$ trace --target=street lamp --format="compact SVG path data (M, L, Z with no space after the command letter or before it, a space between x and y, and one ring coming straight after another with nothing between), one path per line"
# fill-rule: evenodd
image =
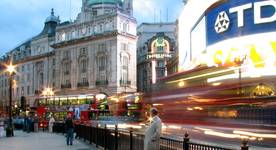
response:
M241 66L244 62L246 58L246 55L242 55L237 57L234 59L235 64L237 64L239 68L238 72L239 70L239 81L238 94L241 95L242 94L241 79L241 72L242 74L241 70Z
M14 136L13 128L12 119L12 89L13 77L15 74L15 66L11 65L13 64L11 62L7 67L7 71L9 74L9 121L8 126L6 130L6 136L9 137Z

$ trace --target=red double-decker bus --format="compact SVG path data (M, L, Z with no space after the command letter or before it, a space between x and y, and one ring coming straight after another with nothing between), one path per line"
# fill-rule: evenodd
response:
M275 90L276 84L275 80L276 76L266 76L252 77L244 75L245 76L239 78L239 75L236 68L218 67L199 67L192 70L175 74L161 79L155 84L151 92L147 93L144 98L145 103L157 107L160 111L160 116L163 122L170 123L193 124L229 126L255 125L262 126L272 126L276 125L276 95Z

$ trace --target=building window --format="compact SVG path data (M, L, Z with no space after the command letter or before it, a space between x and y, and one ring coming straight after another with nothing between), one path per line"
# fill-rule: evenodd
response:
M30 82L30 77L31 79L29 72L27 75L27 82Z
M69 62L65 62L64 65L64 75L69 75L70 73L70 63Z
M17 87L16 90L16 95L19 96L19 87Z
M64 58L70 58L70 51L64 51L63 56L64 54Z
M80 50L80 54L83 55L87 55L87 48L81 48Z
M126 32L129 30L127 29L128 27L127 23L123 23L123 31Z
M86 73L87 71L87 61L88 60L85 59L81 60L81 65L80 63L81 71L82 73Z
M30 71L31 69L30 70L31 67L29 63L27 66L27 70Z
M165 67L164 61L158 61L157 66L160 67Z
M85 83L89 82L88 81L88 79L86 78L82 78L82 82Z
M121 43L121 48L123 51L127 51L128 49L128 45L125 43Z
M94 11L92 12L93 16L97 16L97 11Z
M39 76L39 85L42 86L43 86L44 82L43 80L44 76L43 73L40 73Z
M70 80L66 79L68 80L65 80L65 84L68 85L70 84Z
M66 36L65 32L64 34L63 32L61 35L61 41L64 41Z
M128 79L128 68L129 62L128 57L124 56L123 58L122 67L122 81L123 83L127 83Z
M23 64L22 66L22 72L26 71L25 70L25 68Z
M53 58L52 63L53 66L55 66L55 58Z
M55 69L53 69L52 72L52 77L54 80L55 76Z
M106 68L106 57L104 56L100 56L98 59L98 67L99 71L104 71Z
M27 95L30 95L30 86L27 86Z

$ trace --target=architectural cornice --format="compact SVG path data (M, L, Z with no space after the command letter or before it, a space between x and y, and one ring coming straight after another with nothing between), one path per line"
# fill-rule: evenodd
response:
M14 64L16 65L24 63L30 61L32 61L40 59L47 57L54 56L55 52L53 51L46 53L40 55L32 56L27 57L18 61L15 61Z
M116 36L121 35L121 36L125 36L131 39L136 39L137 37L137 36L126 33L124 33L116 31L110 31L112 32L107 32L100 34L93 35L77 39L75 39L71 40L58 43L56 43L50 46L56 49L59 48L65 47L67 46L79 44L87 42L94 40L100 40Z

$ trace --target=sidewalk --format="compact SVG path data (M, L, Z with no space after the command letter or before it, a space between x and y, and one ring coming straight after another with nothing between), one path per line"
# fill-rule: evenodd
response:
M10 138L2 137L0 139L0 149L3 150L97 150L97 149L94 145L90 145L81 141L77 140L74 139L74 144L71 146L67 146L66 143L66 139L64 135L60 134L43 132L35 133L28 133L30 134L20 131L15 131L15 136Z

